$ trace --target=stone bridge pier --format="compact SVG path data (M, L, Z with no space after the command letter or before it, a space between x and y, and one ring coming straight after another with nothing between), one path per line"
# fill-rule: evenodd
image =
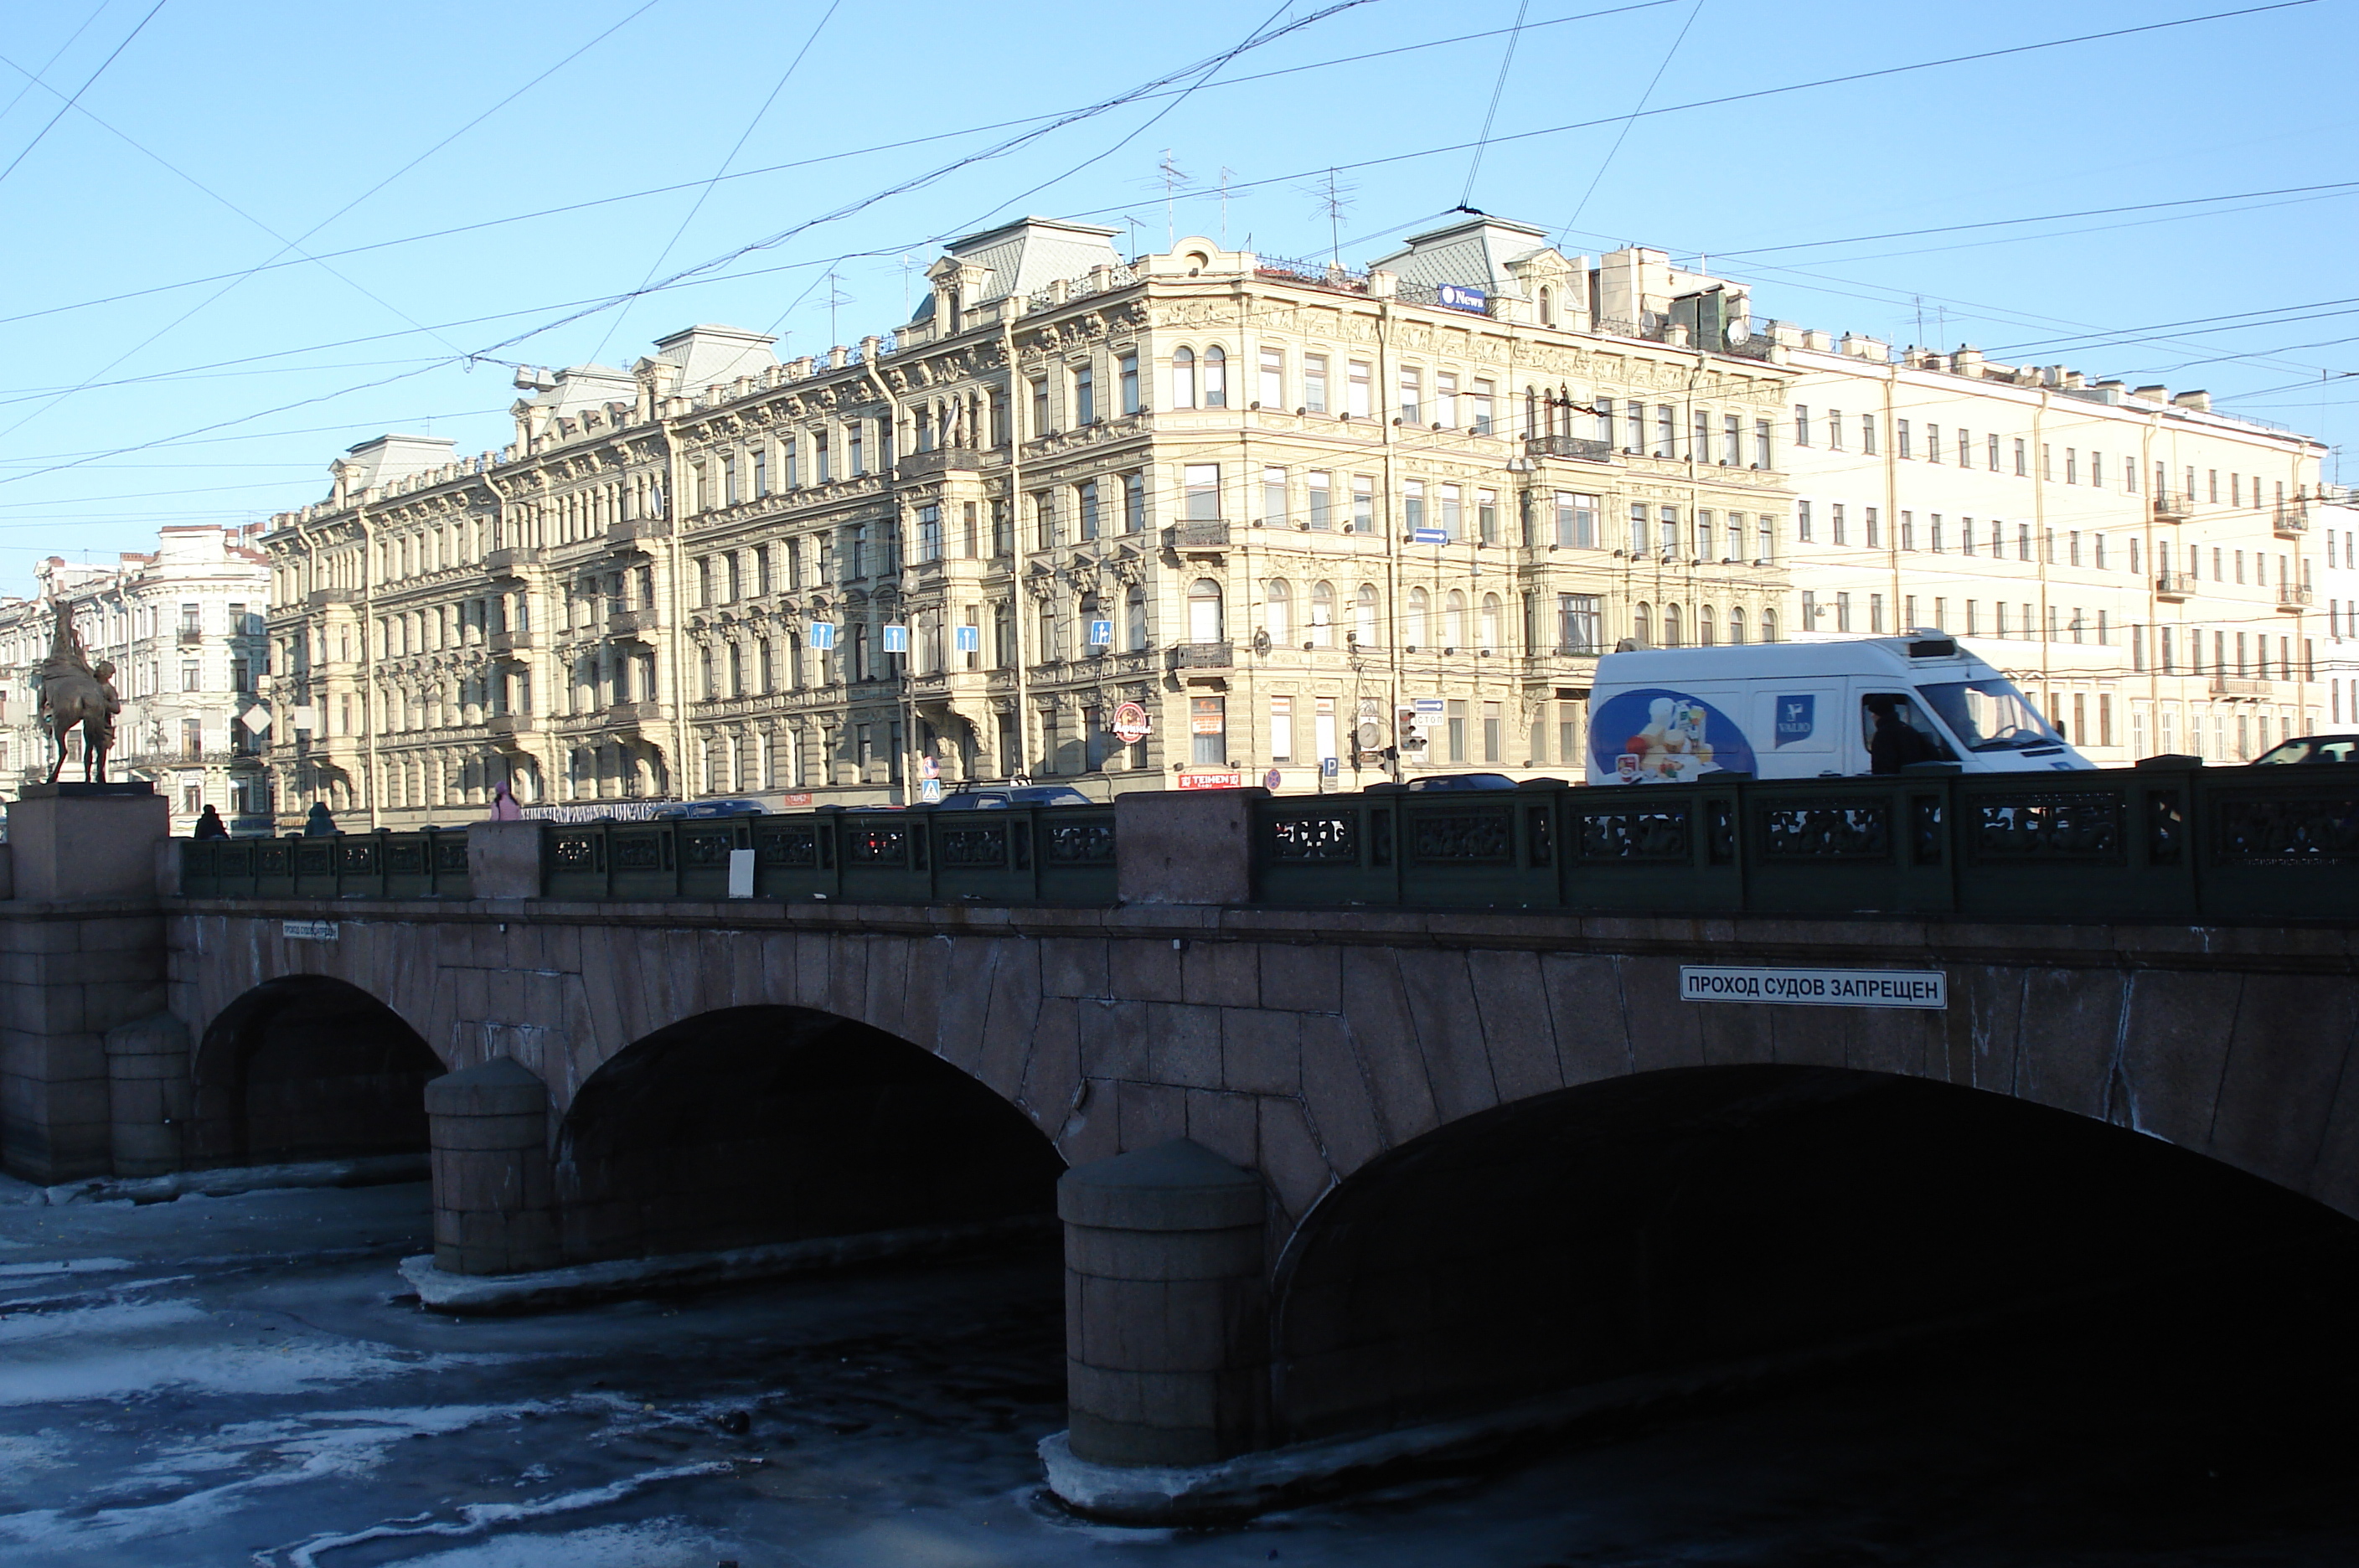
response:
M467 897L182 897L158 811L132 800L56 799L10 808L14 898L1 908L0 1160L36 1181L357 1159L432 1170L435 1279L515 1302L588 1279L707 1279L1062 1234L1070 1427L1042 1446L1053 1488L1084 1510L1132 1520L1223 1518L1416 1456L1539 1430L1674 1390L1807 1366L1847 1345L2334 1234L2359 1216L2359 958L2343 924L1574 913L1500 909L1292 909L1256 905L1238 801L1123 796L1120 899L1102 906L549 898L550 843L532 822L469 829ZM1685 1000L1680 967L1707 963L1938 975L1947 1006L1902 1008ZM86 861L60 848L83 833L109 846Z

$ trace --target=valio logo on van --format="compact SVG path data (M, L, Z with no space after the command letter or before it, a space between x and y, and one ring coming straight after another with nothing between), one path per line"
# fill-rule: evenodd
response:
M1777 699L1775 746L1808 740L1814 733L1815 694L1782 695Z

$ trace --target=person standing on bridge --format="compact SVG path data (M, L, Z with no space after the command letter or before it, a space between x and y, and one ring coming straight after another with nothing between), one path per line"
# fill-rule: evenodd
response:
M494 786L489 820L496 822L522 820L522 809L506 782L501 781Z

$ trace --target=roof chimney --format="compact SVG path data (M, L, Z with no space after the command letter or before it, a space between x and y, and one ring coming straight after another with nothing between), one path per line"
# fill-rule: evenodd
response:
M2170 399L2173 405L2196 411L2208 412L2212 410L2208 390L2198 389L2179 393Z

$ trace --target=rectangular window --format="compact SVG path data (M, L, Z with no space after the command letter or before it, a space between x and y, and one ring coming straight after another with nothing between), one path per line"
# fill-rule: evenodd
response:
M1897 548L1906 550L1912 550L1916 548L1913 512L1903 509L1898 517Z
M1504 738L1503 703L1486 701L1483 705L1483 761L1498 764L1503 758Z
M1353 478L1352 517L1349 527L1356 533L1366 534L1374 532L1375 525L1375 514L1374 480L1371 476L1356 475Z
M1292 700L1290 696L1273 696L1270 700L1269 721L1269 753L1272 763L1283 763L1292 760Z
M2040 470L2039 476L2043 482L2054 482L2054 472L2052 445L2049 443L2042 443L2040 449Z
M1075 368L1072 373L1072 388L1075 423L1081 426L1089 426L1098 421L1095 405L1093 367L1085 364Z
M2018 438L2014 441L2014 471L2017 477L2027 476L2027 442L2023 439Z
M1807 447L1810 445L1810 411L1807 406L1796 405L1794 411L1794 441L1797 446Z
M1347 365L1346 414L1353 418L1372 418L1373 408L1372 397L1373 379L1372 367L1367 362L1353 361Z
M756 497L767 496L770 493L766 448L756 448L752 456L752 466L754 493Z
M827 432L822 430L814 434L814 482L820 484L831 483L832 479L832 454Z
M1826 414L1825 427L1826 432L1826 442L1830 450L1840 451L1843 448L1843 415L1840 409L1829 408ZM1874 451L1872 445L1864 445L1862 449L1864 452Z
M1594 403L1597 422L1596 438L1610 447L1615 443L1615 412L1614 399L1601 397ZM1542 433L1534 423L1531 412L1532 406L1527 400L1527 425L1534 425L1527 433L1534 437ZM1528 401L1532 394L1527 393Z
M1569 656L1590 655L1603 653L1601 596L1592 594L1559 593L1559 654Z
M1830 509L1832 541L1839 545L1848 543L1846 508L1843 504L1834 504Z
M1861 417L1861 450L1864 454L1875 455L1877 452L1877 430L1875 415L1864 413Z
M1423 422L1421 387L1421 371L1405 367L1399 372L1398 384L1399 397L1398 417L1405 425L1416 425Z
M1035 438L1049 433L1051 429L1049 380L1044 376L1031 378L1029 382L1030 422L1029 434Z
M1475 499L1477 537L1482 544L1488 546L1500 544L1498 496L1495 491L1484 489L1477 491Z
M1642 556L1647 553L1650 527L1648 509L1645 504L1632 504L1629 508L1630 549L1632 556Z
M1811 502L1805 500L1797 502L1797 541L1806 543L1813 541L1813 514Z
M1742 465L1742 422L1738 415L1724 415L1723 419L1721 463L1726 466L1736 467Z
M1973 459L1972 441L1969 432L1962 427L1956 431L1957 464L1962 469L1971 468Z
M1839 592L1836 595L1836 629L1840 632L1851 631L1851 594L1846 592Z
M1324 413L1328 411L1328 356L1321 354L1304 354L1302 378L1303 409L1309 413Z
M1402 528L1405 534L1410 534L1426 526L1425 512L1425 484L1419 480L1408 480L1403 482L1402 489L1403 498Z
M1183 467L1184 517L1190 520L1217 520L1221 517L1220 496L1220 469L1218 464L1188 464Z
M1459 542L1462 537L1462 495L1461 486L1453 485L1441 485L1437 489L1438 513L1436 522L1451 542Z
M1260 351L1257 398L1262 408L1273 410L1282 410L1285 406L1283 350L1266 346Z
M1942 553L1945 548L1943 520L1940 514L1930 514L1929 518L1930 549L1935 553Z
M1125 415L1132 415L1140 412L1138 356L1135 352L1121 355L1118 361L1120 410Z
M1225 699L1221 696L1193 696L1190 699L1191 743L1191 761L1198 765L1224 766L1229 757L1225 735Z
M2081 533L2077 530L2069 530L2067 537L2069 564L2078 567L2082 564Z
M1467 761L1467 703L1462 700L1450 700L1446 707L1448 759L1453 762Z
M1676 457L1676 411L1671 406L1657 406L1656 410L1656 437L1654 453L1657 458L1670 459Z
M1928 463L1940 463L1942 460L1942 450L1940 425L1929 422L1925 429L1925 437Z
M1101 527L1098 485L1093 480L1078 485L1075 491L1079 526L1079 539L1083 541L1092 541L1100 538Z
M1705 410L1695 410L1692 419L1690 456L1691 461L1698 463L1707 463L1712 461L1711 445L1711 415Z
M1446 430L1460 429L1458 379L1453 373L1436 373L1434 421Z
M2093 451L2089 459L2089 483L2093 486L2102 488L2104 483L2103 468L2103 455Z
M2018 525L2017 539L2018 559L2024 561L2033 561L2031 527L2027 524Z
M1308 525L1312 530L1330 531L1333 526L1332 506L1332 474L1325 471L1311 471L1307 474Z
M1988 472L1998 473L2001 467L2001 438L1995 434L1991 434L1986 439L1986 464Z
M1594 548L1597 542L1598 498L1591 495L1559 492L1555 494L1556 543L1559 547Z
M1266 466L1262 471L1262 511L1265 527L1277 528L1286 526L1288 521L1287 474L1283 467Z
M1495 410L1495 386L1492 380L1477 379L1473 383L1471 418L1473 433L1479 435L1488 435L1494 432Z
M1774 468L1772 459L1771 425L1768 419L1757 419L1754 422L1756 467L1765 471Z
M1911 456L1911 433L1909 421L1906 419L1896 420L1896 456L1906 460Z
M865 444L866 419L855 419L847 424L847 441L850 475L857 477L867 473Z
M2077 449L2068 447L2065 455L2065 484L2077 484L2079 475L2079 463Z

